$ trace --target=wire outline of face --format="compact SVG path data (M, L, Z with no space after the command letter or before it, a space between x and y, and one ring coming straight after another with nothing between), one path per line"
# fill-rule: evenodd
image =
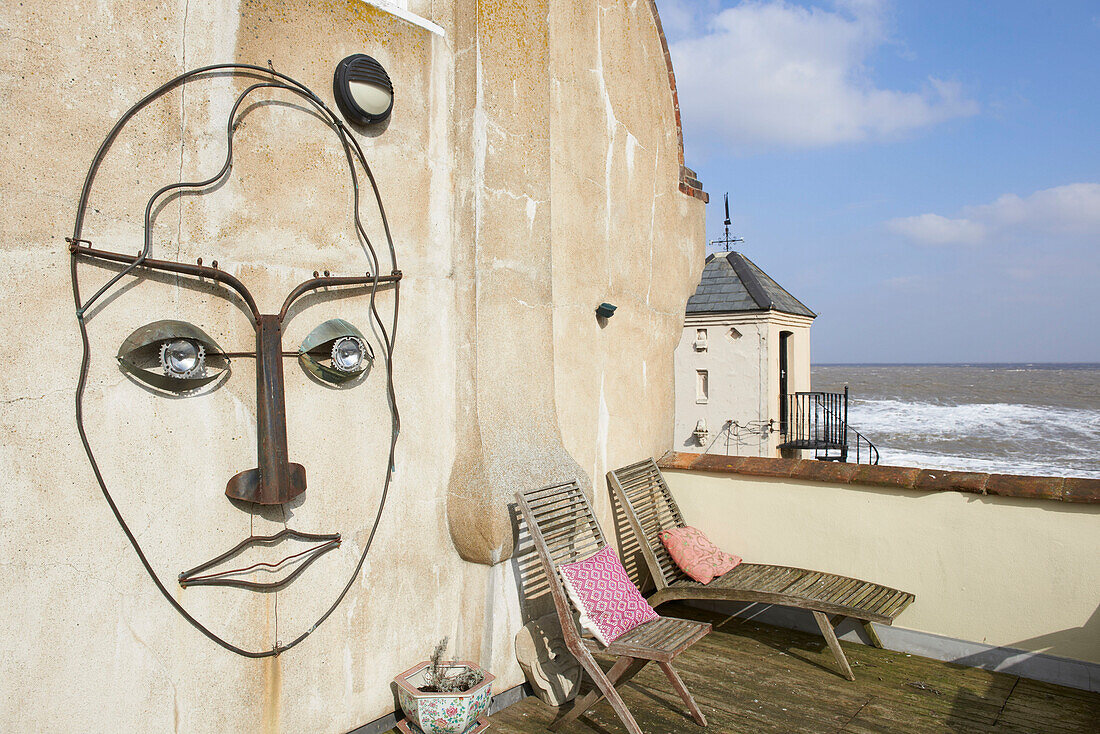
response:
M72 285L78 325L81 333L83 354L76 394L76 418L79 435L100 488L116 519L152 581L175 610L212 641L235 653L252 659L277 655L299 644L331 615L344 599L361 570L378 528L390 486L396 442L400 431L400 419L393 386L392 355L396 335L401 274L377 184L359 144L341 120L312 91L290 77L270 69L244 64L217 64L189 71L162 85L130 108L116 123L93 158L79 199L73 235L69 241ZM291 304L300 294L319 287L343 285L370 285L370 312L373 326L380 331L385 348L383 356L393 425L387 469L375 519L354 570L334 603L304 632L286 644L275 643L271 650L248 651L218 636L184 609L159 579L112 497L96 461L84 428L83 405L91 355L86 323L90 307L126 275L141 268L206 278L236 291L244 300L258 326L261 316L252 295L237 278L214 267L150 259L152 211L157 199L173 190L201 190L229 174L236 113L242 102L254 91L271 87L291 92L311 104L337 134L346 155L355 194L353 207L355 224L372 266L365 277L339 278L325 274L299 285L287 298L279 318L284 318ZM95 249L81 236L92 183L99 166L120 130L145 106L180 85L217 73L274 79L252 85L239 95L227 121L227 154L221 171L205 181L170 184L159 189L148 201L145 219L145 248L135 257ZM391 276L380 276L379 260L359 217L360 193L356 162L362 167L371 185L387 239L393 266ZM82 301L79 286L78 263L83 258L124 264L124 268L89 298ZM394 283L393 321L389 331L379 316L375 299L382 280Z

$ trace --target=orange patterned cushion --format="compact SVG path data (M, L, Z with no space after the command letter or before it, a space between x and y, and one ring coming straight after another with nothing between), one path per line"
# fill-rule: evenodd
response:
M743 561L740 557L724 552L717 547L699 530L690 526L661 531L658 536L673 560L689 577L701 583L705 584L733 569Z

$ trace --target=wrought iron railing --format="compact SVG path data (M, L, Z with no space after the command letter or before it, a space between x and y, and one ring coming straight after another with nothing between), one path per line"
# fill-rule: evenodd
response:
M855 463L878 464L879 452L872 442L848 424L848 387L842 393L814 392L796 392L785 396L785 410L781 416L780 429L783 439L780 448L790 449L813 450L817 459L846 462L854 457Z
M879 464L879 452L876 446L862 434L854 429L849 428L849 440L847 454L850 458L853 446L855 450L855 464L864 463L875 465Z
M810 392L796 392L784 396L787 402L785 412L781 415L780 430L783 436L783 448L814 449L842 449L847 443L845 434L847 407L844 393Z

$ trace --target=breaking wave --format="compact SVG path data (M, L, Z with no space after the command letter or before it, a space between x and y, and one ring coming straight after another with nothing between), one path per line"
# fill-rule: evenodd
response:
M872 440L881 452L880 464L1020 474L1100 477L1100 410L1005 403L966 403L955 405L887 399L852 399L849 410L849 424Z

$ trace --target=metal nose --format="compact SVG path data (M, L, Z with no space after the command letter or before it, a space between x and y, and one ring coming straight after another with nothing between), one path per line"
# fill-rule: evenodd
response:
M227 482L226 495L231 498L266 505L280 505L293 499L306 490L305 468L300 464L289 462L288 457L282 358L281 323L277 315L259 315L257 325L257 467L236 474Z
M287 502L306 490L305 467L297 463L288 463L284 472L285 482L275 481L264 481L264 476L259 468L250 469L234 475L227 484L226 495L231 498L264 505L279 505Z

